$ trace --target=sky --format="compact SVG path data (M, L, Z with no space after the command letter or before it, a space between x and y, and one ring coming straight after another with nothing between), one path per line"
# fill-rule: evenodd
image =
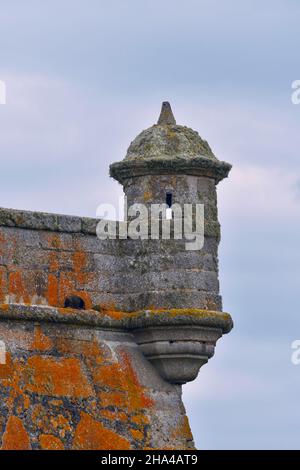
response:
M5 207L89 216L95 216L99 203L117 203L123 188L108 177L108 165L123 158L130 143L138 133L156 122L162 101L170 101L178 124L186 125L198 131L209 143L217 157L234 164L230 176L218 185L219 216L222 227L222 240L220 246L220 279L224 311L230 312L235 322L234 330L218 342L215 355L201 370L197 380L185 386L183 395L197 447L203 449L299 449L300 393L300 367L291 363L291 343L300 337L299 273L300 253L298 247L300 227L300 106L291 103L292 81L299 79L300 2L296 0L222 0L109 0L50 0L11 0L0 5L0 79L6 83L6 105L0 105L0 206Z

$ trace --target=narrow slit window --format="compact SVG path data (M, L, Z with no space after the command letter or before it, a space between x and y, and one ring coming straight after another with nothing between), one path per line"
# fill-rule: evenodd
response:
M166 218L167 220L171 220L172 218L172 208L171 210L172 204L172 193L168 192L166 194L166 203L167 207L166 212Z
M172 193L168 192L166 194L166 203L169 209L170 207L171 209L172 203Z

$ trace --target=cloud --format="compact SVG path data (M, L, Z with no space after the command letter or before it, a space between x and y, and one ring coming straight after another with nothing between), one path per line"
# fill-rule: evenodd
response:
M95 105L87 89L66 80L53 79L46 76L29 76L10 76L7 80L8 97L7 104L0 109L0 125L2 132L0 143L2 182L0 190L1 205L26 209L60 212L68 212L94 216L98 204L106 200L115 201L122 192L122 188L108 178L108 164L114 160L123 158L127 147L120 145L120 141L115 139L113 122L115 117L108 98ZM122 137L123 129L116 133Z
M199 449L286 449L290 448L299 449L298 435L296 431L300 413L297 403L297 399L299 392L299 367L291 365L291 341L284 342L270 339L241 338L239 334L234 334L233 337L225 337L218 343L215 356L210 360L208 365L202 368L196 381L184 386L184 399L192 427L196 437L196 443Z
M286 168L282 168L278 164L271 167L256 166L247 165L233 167L229 179L220 189L219 194L220 211L227 217L245 220L246 219L251 223L260 224L264 222L278 224L278 217L280 213L280 222L296 220L300 215L300 202L297 196L297 186L299 179L298 174Z

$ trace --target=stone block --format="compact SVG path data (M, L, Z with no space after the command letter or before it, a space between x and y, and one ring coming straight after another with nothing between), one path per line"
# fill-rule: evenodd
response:
M80 217L72 216L58 215L57 218L57 230L60 232L72 232L70 233L76 232L80 232L81 230L81 219Z
M128 270L130 267L130 261L131 261L129 257L125 258L121 258L116 255L102 254L96 253L98 254L94 254L94 258L95 266L98 271L103 272L113 273L125 271L126 267Z

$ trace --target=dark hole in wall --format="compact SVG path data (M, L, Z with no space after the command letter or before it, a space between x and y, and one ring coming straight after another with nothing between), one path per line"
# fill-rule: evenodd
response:
M78 296L69 296L65 299L64 306L66 308L81 309L85 309L85 304L83 300Z
M169 208L171 208L172 204L172 193L168 192L166 194L166 203Z

